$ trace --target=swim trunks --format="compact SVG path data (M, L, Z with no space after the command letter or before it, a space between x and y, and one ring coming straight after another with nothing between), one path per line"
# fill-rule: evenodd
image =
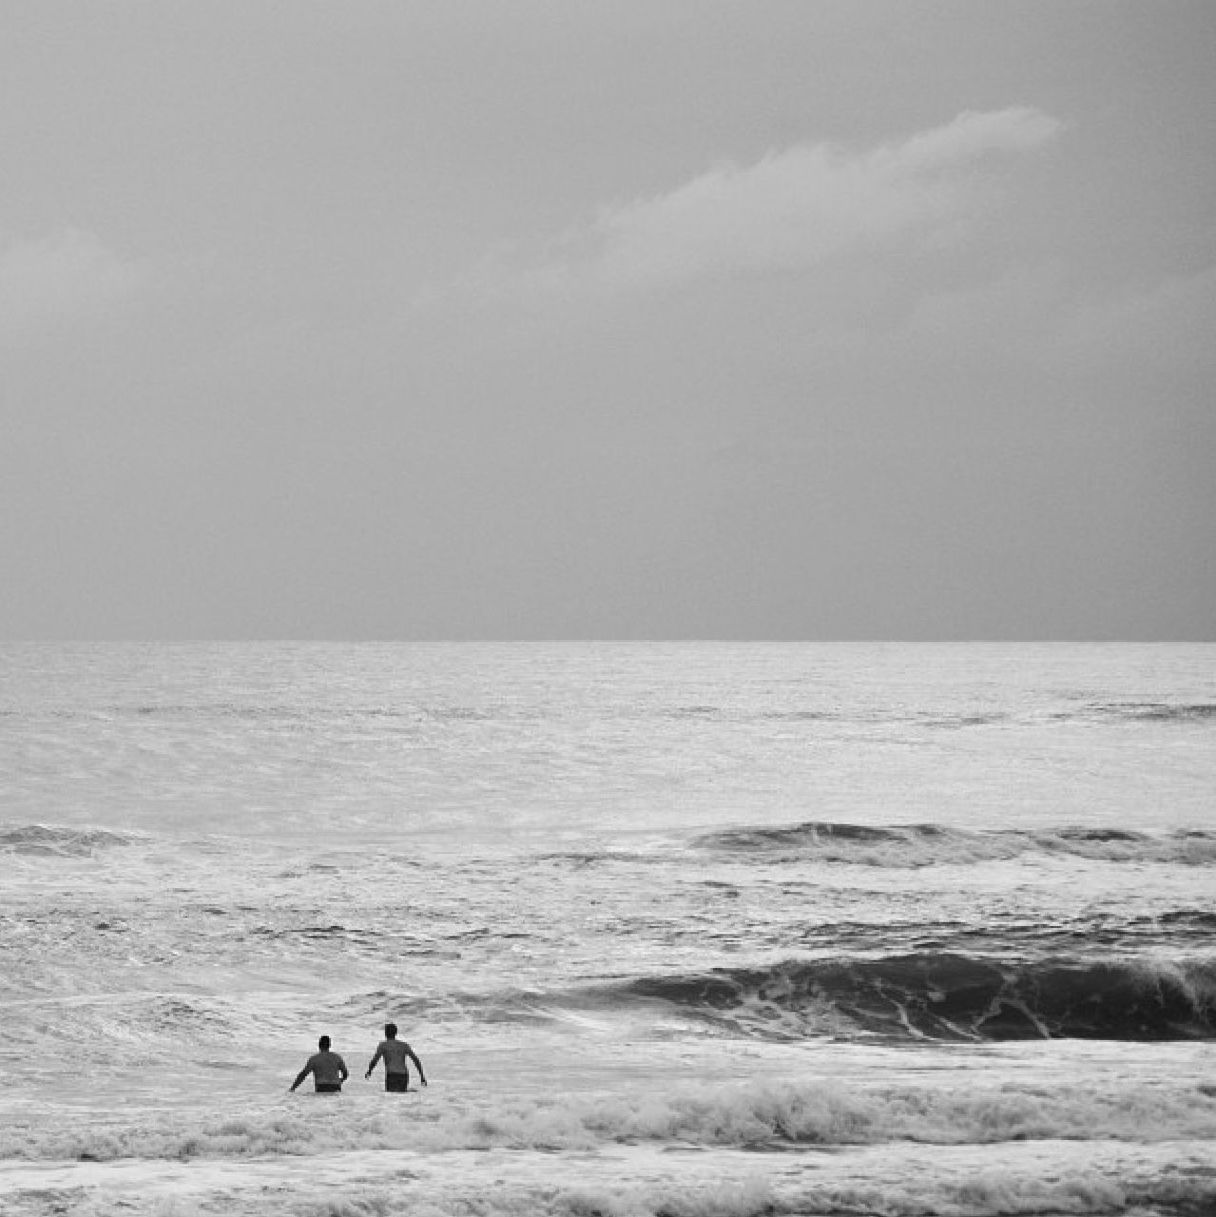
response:
M315 1088L316 1093L341 1093L341 1083L325 1083L317 1082Z
M385 1090L389 1092L404 1092L408 1090L409 1075L405 1073L386 1072L385 1077Z

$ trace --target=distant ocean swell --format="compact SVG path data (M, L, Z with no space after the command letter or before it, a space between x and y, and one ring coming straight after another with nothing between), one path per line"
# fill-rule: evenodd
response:
M699 836L693 843L701 848L761 860L803 859L897 868L976 863L1008 859L1033 853L1118 862L1154 862L1197 866L1216 865L1216 832L1193 830L1157 835L1125 829L1072 827L1038 830L970 830L935 824L877 826L809 820L798 824L721 830Z
M1076 708L1045 714L1037 713L1027 716L1005 711L946 714L926 712L909 712L901 708L883 708L860 714L855 711L846 714L828 709L812 709L769 712L760 716L771 720L791 722L835 721L910 722L932 727L951 728L983 727L1020 721L1079 722L1095 722L1110 721L1206 724L1216 720L1216 704L1207 702L1122 701L1111 702L1079 698ZM714 706L685 707L679 713L689 717L709 717L719 713Z
M503 1096L445 1095L437 1084L398 1105L376 1093L356 1090L333 1106L307 1096L208 1118L178 1113L113 1114L84 1123L15 1122L0 1132L0 1159L109 1161L121 1158L174 1159L395 1149L426 1153L493 1148L590 1151L606 1145L644 1143L757 1150L909 1143L964 1146L1040 1140L1127 1141L1148 1144L1216 1138L1216 1088L1202 1084L1093 1088L1064 1083L1057 1087L845 1087L836 1082L752 1083L730 1086L689 1084L652 1093L644 1088L607 1095Z
M45 824L0 824L0 851L34 855L89 856L97 850L126 846L141 838L134 834L89 827L77 828Z
M1130 829L1071 826L1032 830L1021 829L971 830L941 824L873 825L811 820L790 824L728 828L698 835L691 840L694 848L757 861L809 860L897 868L957 865L1006 860L1029 854L1079 858L1101 861L1216 866L1216 831L1194 829L1155 834ZM96 827L75 827L42 823L13 824L0 822L0 850L18 854L87 856L101 850L153 842L147 834ZM542 860L564 861L579 866L618 860L643 863L648 855L636 850L580 851L539 855ZM662 864L672 860L665 850L653 857Z
M1216 702L1144 700L1108 701L1077 695L1069 709L1021 714L1006 710L982 710L953 713L914 710L899 704L861 708L824 705L777 710L755 710L707 703L670 706L652 710L633 705L615 708L617 715L628 718L657 716L685 720L757 720L796 723L832 722L913 723L946 728L979 727L1017 722L1126 721L1205 723L1216 720ZM294 723L316 726L362 719L413 722L432 720L491 721L538 718L537 709L492 698L481 704L410 701L391 704L312 704L308 706L229 700L190 702L112 702L84 709L61 705L35 712L52 720L82 720L102 723L126 719L245 720L277 724ZM0 708L0 717L27 717L31 712Z

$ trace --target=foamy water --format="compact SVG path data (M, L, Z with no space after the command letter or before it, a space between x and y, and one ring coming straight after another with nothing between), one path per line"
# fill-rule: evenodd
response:
M873 646L756 644L330 645L0 647L0 1066L0 1210L17 1214L303 1214L1202 1213L1216 1205L1216 900L1216 648L1199 646ZM425 1061L430 1087L397 1097L362 1073L389 1018ZM285 1090L324 1032L355 1075L337 1099Z

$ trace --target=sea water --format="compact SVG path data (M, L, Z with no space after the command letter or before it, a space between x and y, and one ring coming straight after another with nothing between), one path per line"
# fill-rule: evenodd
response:
M1212 1213L1216 1203L1216 647L1196 645L561 644L7 645L0 649L0 1204L3 1214L581 1215L914 1214ZM422 1059L429 1086L396 1096L362 1074L389 1019ZM337 1098L287 1088L324 1033L353 1073Z

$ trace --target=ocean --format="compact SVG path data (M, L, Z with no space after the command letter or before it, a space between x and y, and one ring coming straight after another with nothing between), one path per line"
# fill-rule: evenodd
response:
M0 1210L6 1217L242 1215L480 1217L751 1217L757 1215L1213 1214L1216 1200L1216 645L644 643L3 645L0 652ZM429 1086L393 1095L363 1073L390 1019L423 1061ZM341 1096L287 1090L324 1033L352 1071Z

